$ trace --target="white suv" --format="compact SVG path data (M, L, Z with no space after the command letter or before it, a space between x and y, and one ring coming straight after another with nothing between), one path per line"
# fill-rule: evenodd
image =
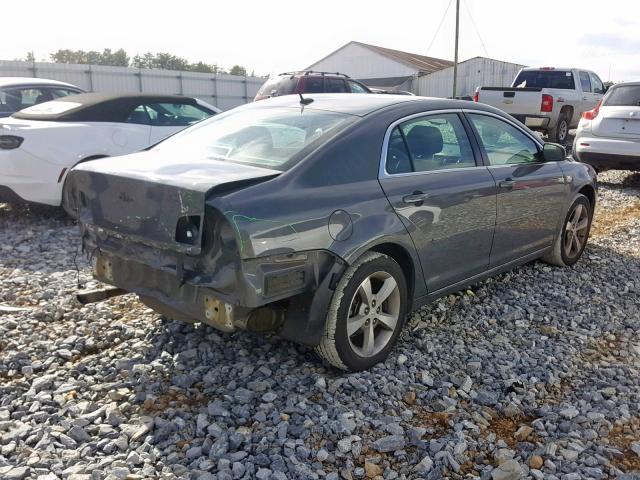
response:
M601 102L592 110L583 113L576 134L573 146L573 157L582 162L592 165L597 171L603 171L609 169L640 170L640 82L619 83L611 87Z

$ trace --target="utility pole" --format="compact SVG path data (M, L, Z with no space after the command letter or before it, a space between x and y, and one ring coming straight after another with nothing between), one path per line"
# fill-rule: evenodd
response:
M460 0L456 0L456 12L455 35L455 51L454 55L453 78L453 98L455 98L457 93L457 78L458 56L458 51L459 29L459 20Z

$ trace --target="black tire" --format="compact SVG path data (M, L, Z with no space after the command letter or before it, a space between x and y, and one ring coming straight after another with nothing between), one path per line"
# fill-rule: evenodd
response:
M337 286L329 307L321 342L315 349L316 353L330 364L342 370L355 371L367 369L386 359L395 344L404 324L407 312L408 299L407 284L401 267L391 258L381 253L369 252L361 257L345 271ZM372 302L362 302L358 305L356 297L361 295L361 288L368 279ZM350 336L347 332L347 323L351 327L365 317L369 319ZM386 290L391 288L392 282L386 283L391 277L395 283L394 290L385 297L382 287L387 286ZM379 295L384 298L380 304L375 304ZM367 341L367 337L372 338L373 348L367 348L371 343ZM362 315L353 313L355 305ZM388 320L396 316L395 324ZM387 324L393 324L393 328L389 328ZM361 339L362 346L357 346ZM379 339L378 345L374 344Z
M585 195L577 194L566 214L560 231L556 238L552 249L548 254L543 257L544 261L553 265L560 266L572 266L579 260L587 244L593 216L593 207ZM576 230L572 227L568 228L571 224L578 209L584 208L584 216L581 210L579 222L586 220L585 227L579 231L579 237ZM576 245L571 242L571 249L566 248L570 239L573 243L573 237L579 238L579 248L572 248Z
M565 114L560 114L556 126L549 131L548 136L550 141L558 143L564 146L569 136L569 120Z

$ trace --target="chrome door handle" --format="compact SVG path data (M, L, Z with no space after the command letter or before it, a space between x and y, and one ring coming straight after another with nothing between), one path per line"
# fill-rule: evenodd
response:
M414 194L404 196L402 199L405 204L421 204L430 196L428 195L430 194L417 191L413 193Z
M516 181L512 179L509 178L500 182L499 183L500 188L511 189L516 185Z

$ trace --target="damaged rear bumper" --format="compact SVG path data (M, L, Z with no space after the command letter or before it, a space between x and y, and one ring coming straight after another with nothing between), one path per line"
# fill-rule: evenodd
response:
M185 268L183 259L178 255L166 251L162 268L157 264L153 266L133 258L125 258L100 249L93 262L94 276L99 280L137 294L146 305L169 317L181 320L204 322L220 330L228 332L238 329L257 331L275 330L284 338L313 346L319 342L328 307L334 288L346 265L342 260L331 253L323 250L302 252L239 260L237 270L217 272L227 278L219 283L225 286L224 290L211 287L220 279L213 278L205 272L191 271ZM166 256L174 258L174 262L167 262ZM91 252L91 246L85 242L85 247Z

